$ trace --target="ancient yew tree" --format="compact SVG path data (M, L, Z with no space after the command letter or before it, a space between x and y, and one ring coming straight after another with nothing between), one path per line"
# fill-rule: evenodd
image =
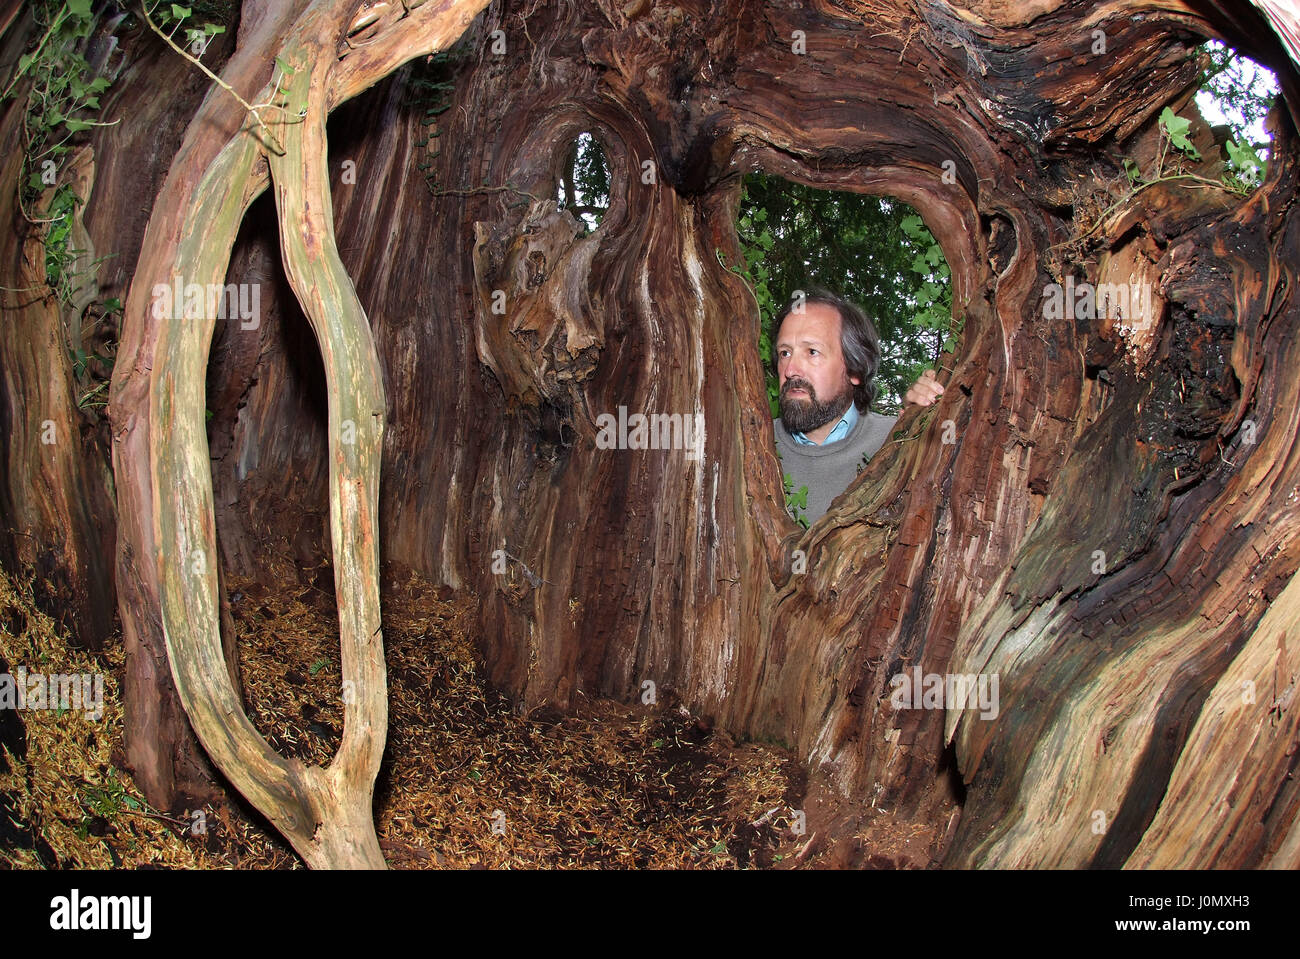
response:
M128 657L128 750L137 780L158 805L208 789L204 755L317 866L381 865L369 807L388 722L378 585L381 558L397 560L479 598L483 656L493 682L526 707L571 708L580 696L635 700L648 680L735 734L789 743L828 795L950 830L942 862L956 866L1243 866L1300 864L1295 686L1299 670L1300 395L1297 68L1279 37L1296 24L1241 0L1003 3L896 0L826 3L380 3L247 1L208 57L221 87L142 27L102 106L120 125L93 130L67 169L87 194L78 225L100 256L92 294L124 301L106 430L79 429L67 348L82 319L50 297L3 293L6 559L60 570L84 642L103 642L114 595ZM936 408L904 412L894 436L826 515L805 532L787 516L759 358L757 305L732 265L741 174L756 169L810 185L896 196L919 210L947 256L964 333ZM324 770L279 757L244 716L220 571L255 572L272 543L331 567L339 609L346 723L341 751ZM1224 186L1225 157L1191 101L1204 39L1217 36L1277 71L1284 91L1269 119L1274 144L1263 185L1244 194ZM591 234L552 198L573 140L587 132L610 159L610 208ZM913 672L998 676L997 714L896 707L890 678ZM701 417L691 450L609 450L597 443L598 417L619 409ZM256 325L158 298L178 278L182 285L259 284ZM1149 313L1046 310L1045 287L1119 284L1150 293ZM40 248L13 202L19 159L3 168L15 235L4 240L5 287L39 284ZM1189 118L1199 160L1170 160L1164 108ZM11 21L5 53L24 50L31 24ZM41 444L46 420L74 441Z

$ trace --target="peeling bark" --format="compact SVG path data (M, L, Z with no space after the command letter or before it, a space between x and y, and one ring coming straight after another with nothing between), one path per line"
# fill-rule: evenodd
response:
M376 579L379 553L482 596L483 649L492 680L528 706L571 707L579 696L637 697L648 679L739 734L784 740L847 797L923 823L947 822L955 800L965 805L943 861L954 866L1294 866L1300 853L1295 780L1296 456L1297 71L1254 7L1224 1L939 5L875 0L784 9L757 3L491 5L470 27L451 99L428 146L410 70L362 95L416 53L448 48L483 4L426 4L410 12L428 33L369 24L344 42L354 5L315 4L302 17L249 4L224 78L252 100L264 96L276 52L299 61L289 104L308 106L305 122L276 129L286 153L268 155L232 102L215 92L195 118L156 202L131 291L113 395L119 522L119 604L129 645L158 650L164 634L181 697L207 751L314 865L376 865L367 804L386 721ZM813 185L896 196L916 207L945 249L966 331L938 407L905 412L892 440L820 521L804 532L786 518L757 349L758 311L727 263L739 259L732 223L741 174L754 168ZM274 755L242 717L219 641L216 527L232 564L254 564L259 503L328 503L333 557L347 678L359 681L340 754L329 770L305 770ZM150 323L149 289L178 271L198 282L223 282L246 210L273 177L281 251L291 289L321 343L329 425L309 429L310 365L261 348L218 372L216 504L201 413L212 322ZM1289 99L1271 117L1275 151L1265 185L1245 200L1190 182L1160 183L1114 204L1127 185L1120 159L1155 162L1160 108L1190 113L1196 42L1217 35L1277 70ZM551 200L570 142L588 130L611 162L611 208L590 237ZM1042 289L1065 280L1151 283L1156 313L1141 322L1048 316ZM998 715L894 707L892 678L911 670L998 676ZM691 450L606 450L597 445L597 417L618 411L704 416L705 431ZM299 393L292 422L263 421L285 390ZM267 304L280 327L258 335L284 343L294 304ZM1219 175L1218 148L1202 136L1200 176ZM268 262L241 246L229 279ZM329 179L324 120L336 108ZM340 159L355 162L355 184L340 179ZM291 517L268 531L292 541ZM340 443L349 419L361 443Z

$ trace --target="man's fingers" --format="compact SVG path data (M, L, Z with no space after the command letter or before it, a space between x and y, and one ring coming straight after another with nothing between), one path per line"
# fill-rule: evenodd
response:
M904 398L906 403L927 406L932 405L944 391L944 387L937 381L935 371L931 370L925 370L907 392Z

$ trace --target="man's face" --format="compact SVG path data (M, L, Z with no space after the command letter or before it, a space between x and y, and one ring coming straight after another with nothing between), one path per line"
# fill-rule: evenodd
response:
M861 382L860 378L848 376L841 348L841 320L837 309L824 303L807 303L801 311L792 311L783 321L777 336L777 370L780 386L779 405L782 421L788 431L808 434L839 419L853 401L853 388ZM811 437L819 442L825 437Z

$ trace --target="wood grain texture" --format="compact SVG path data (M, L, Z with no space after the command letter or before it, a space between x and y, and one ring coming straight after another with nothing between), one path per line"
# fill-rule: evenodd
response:
M1296 70L1255 7L1226 0L933 4L883 0L806 4L420 4L405 22L391 9L351 30L360 8L320 2L307 40L280 7L246 4L237 48L223 74L250 98L267 86L273 54L296 42L315 51L299 167L277 157L278 248L239 227L268 175L230 103L213 96L194 118L154 206L130 294L112 401L119 525L118 604L130 642L156 650L165 631L178 686L207 748L316 864L369 864L362 803L380 729L376 583L378 558L395 558L478 596L489 677L528 708L605 695L635 701L647 680L738 734L785 741L848 799L924 823L946 822L955 800L963 811L943 861L952 866L1292 865L1297 858L1293 636L1298 459ZM814 186L893 195L915 206L943 246L966 329L936 408L904 412L893 439L807 532L786 518L757 348L758 310L728 264L740 259L732 224L743 173L757 168ZM305 523L304 553L334 562L347 669L371 686L349 719L348 776L284 765L241 721L218 639L217 528L229 563L255 569L260 536L294 542ZM1190 117L1198 42L1219 35L1277 70L1290 99L1270 116L1274 141L1266 183L1246 199L1190 182L1163 183L1126 198L1125 156L1150 169L1161 149L1157 118L1165 104ZM176 328L147 321L148 290L183 265L208 281L268 278L267 324L255 343L222 339L214 382L214 482L201 418L211 323ZM568 144L583 130L597 136L612 166L610 211L590 237L550 200ZM1055 318L1042 308L1044 286L1066 280L1148 282L1159 310L1148 318ZM911 670L999 677L998 715L894 706L893 680ZM611 450L597 445L598 417L619 410L704 417L691 449ZM431 141L412 68L368 89L412 54L450 45L464 30L454 88ZM364 449L339 448L341 422L383 412ZM1221 174L1220 149L1200 127L1201 176ZM177 566L197 548L214 562L188 583ZM324 853L302 834L327 819ZM322 364L296 355L317 334Z

